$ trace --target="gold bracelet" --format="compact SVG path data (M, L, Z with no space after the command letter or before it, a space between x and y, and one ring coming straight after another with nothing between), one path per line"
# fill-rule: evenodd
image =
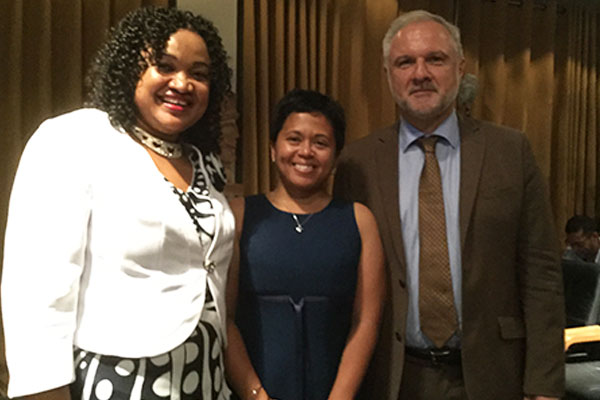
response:
M251 390L251 395L254 397L252 398L256 398L260 392L262 388L262 386L260 383L259 386Z

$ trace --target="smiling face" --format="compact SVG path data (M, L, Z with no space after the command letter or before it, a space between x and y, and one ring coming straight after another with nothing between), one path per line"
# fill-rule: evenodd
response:
M412 23L399 30L392 40L389 54L385 67L391 92L399 107L403 118L416 127L427 133L432 131L451 114L458 91L460 80L464 72L464 60L459 55L456 47L448 31L439 23L432 21L421 21Z
M319 113L291 113L287 118L278 134L275 142L271 144L271 157L277 166L281 183L290 191L307 194L312 194L324 189L327 180L334 166L336 151L336 144L333 129L326 117Z
M157 61L155 65L150 65L141 76L137 84L135 94L135 102L138 112L137 124L150 133L161 138L172 141L176 139L180 133L196 123L203 115L208 105L210 84L210 59L205 41L197 34L188 30L177 30L170 38L166 45L163 57Z

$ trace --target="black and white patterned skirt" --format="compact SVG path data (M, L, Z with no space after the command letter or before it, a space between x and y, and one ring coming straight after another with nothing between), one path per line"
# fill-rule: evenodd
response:
M223 341L214 301L207 290L207 301L198 325L190 337L178 347L164 354L155 357L131 359L97 354L80 349L75 349L75 370L76 380L71 386L71 396L73 400L184 400L188 399L203 400L229 400L231 392L226 383L223 366Z

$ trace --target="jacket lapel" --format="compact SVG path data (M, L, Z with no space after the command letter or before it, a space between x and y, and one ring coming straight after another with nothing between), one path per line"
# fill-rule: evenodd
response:
M461 145L460 189L460 201L459 205L461 245L461 251L464 250L465 240L471 218L481 174L481 170L483 162L485 146L485 140L484 135L478 133L479 127L475 120L461 116L459 119L459 126Z
M405 258L399 211L399 189L398 184L399 180L398 169L398 123L397 123L378 134L375 151L375 163L377 171L377 180L386 219L387 228L389 231L394 250L396 254L396 259L400 260L402 266L405 266ZM405 268L402 268L402 274L405 275Z

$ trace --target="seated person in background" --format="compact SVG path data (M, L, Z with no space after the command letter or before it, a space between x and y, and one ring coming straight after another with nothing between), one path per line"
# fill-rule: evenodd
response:
M600 238L596 221L590 217L582 215L575 215L568 220L565 228L567 248L563 254L563 259L570 260L576 260L588 262L600 263Z
M288 93L277 105L270 135L270 155L279 175L279 180L274 190L268 193L233 200L231 204L236 220L236 244L227 287L228 345L226 352L226 368L231 384L242 400L299 400L354 399L375 346L385 289L384 280L383 252L375 220L371 212L361 204L332 199L327 190L328 181L344 142L345 122L342 107L330 98L317 92L297 89Z

